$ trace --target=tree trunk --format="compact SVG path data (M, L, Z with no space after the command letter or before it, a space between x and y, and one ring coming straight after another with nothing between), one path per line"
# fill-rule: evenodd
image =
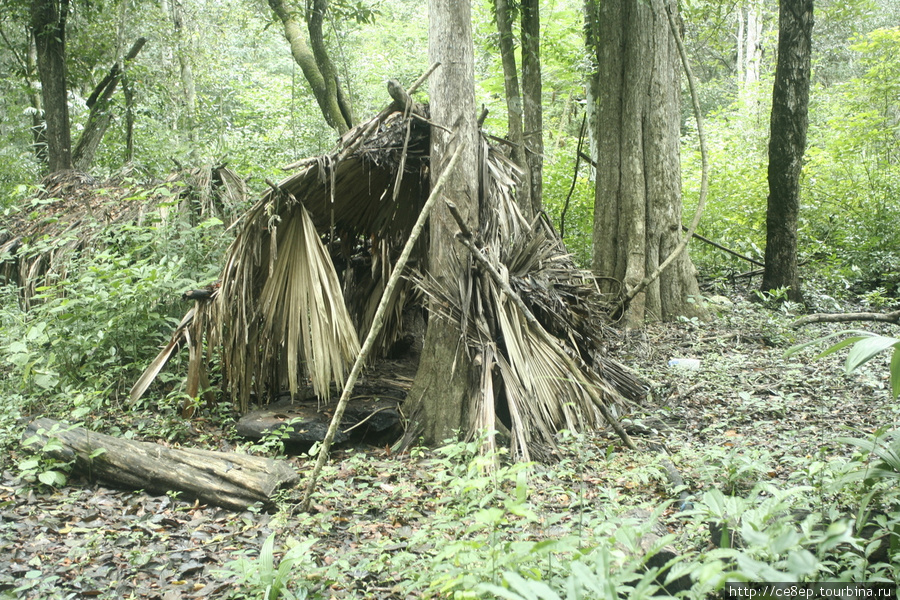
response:
M597 142L598 150L593 249L593 268L605 292L614 293L632 289L656 269L679 243L681 234L680 147L679 129L680 109L680 73L677 49L669 28L662 1L610 0L601 3L593 20L599 30L595 33L598 70ZM705 312L700 302L695 270L685 251L660 277L628 305L625 316L626 327L638 327L648 318L668 320L680 316L704 316Z
M112 116L109 110L109 103L123 75L124 68L123 64L134 59L143 47L147 40L141 36L133 45L124 58L123 63L116 62L111 68L108 74L96 87L87 101L87 105L90 110L84 129L75 146L72 157L74 167L81 171L87 171L93 162L97 150L112 120Z
M268 4L283 24L285 37L289 43L292 54L310 86L327 123L342 135L353 125L349 118L346 100L343 101L344 108L337 92L337 80L332 69L330 74L322 71L323 65L318 62L317 57L306 42L302 31L292 12L288 8L284 0L268 0ZM322 0L316 0L310 16L319 19L318 24L309 23L310 32L314 38L312 42L314 46L322 45L317 52L324 53L324 45L321 41L322 32L321 13L328 4ZM329 70L326 64L325 71Z
M197 143L196 102L196 90L194 81L192 63L186 41L183 4L181 0L173 0L171 7L171 14L175 39L175 46L184 101L184 128L187 132L187 137L191 156L195 158L198 152Z
M67 93L67 75L65 38L69 4L69 0L33 0L31 5L30 24L35 43L38 70L41 82L45 124L45 137L47 144L48 168L51 172L72 169L70 128Z
M474 227L478 211L476 109L474 87L474 51L471 27L471 8L469 0L429 0L429 62L442 64L430 78L431 120L453 130L453 134L433 126L430 161L432 185L437 181L456 144L464 144L460 161L441 193L442 197L454 201L467 224ZM419 368L405 405L409 425L401 445L406 446L421 440L428 444L439 443L459 431L464 431L468 422L466 389L473 372L463 333L458 325L430 311ZM428 272L450 289L465 287L462 283L469 278L470 260L465 249L453 240L458 227L444 204L440 200L430 218Z
M524 122L526 153L529 174L531 213L536 214L542 210L543 125L541 68L540 55L540 24L538 0L521 0L522 76L524 104Z
M129 75L125 72L122 77L123 94L125 101L125 150L124 161L126 165L131 164L134 159L134 126L135 120L134 103L134 92Z
M311 5L307 17L307 26L310 37L310 43L315 60L324 80L325 92L330 103L337 103L337 113L341 115L342 121L342 126L349 130L353 125L353 119L349 101L344 95L340 85L336 69L328 54L324 39L323 30L324 17L328 7L328 0L311 0ZM335 111L334 106L330 110Z
M807 133L811 56L811 37L813 25L813 0L782 0L779 12L779 39L772 108L768 174L769 192L767 208L767 231L764 272L761 287L762 292L783 288L788 290L788 300L802 302L797 251L797 228L799 208L800 177Z
M597 37L599 33L599 5L597 0L585 0L584 7L584 27L585 45L592 58L590 63L591 69L588 75L585 87L586 97L585 107L586 135L588 142L588 154L591 160L591 169L592 179L596 178L596 168L599 152L597 136L600 130L598 121L599 89L599 66L597 58L597 53L599 49L599 41Z
M517 191L517 201L524 215L529 218L533 215L530 197L531 185L529 167L527 163L524 135L524 119L523 102L519 85L518 68L515 57L515 39L513 33L514 14L507 0L495 0L495 14L498 31L508 117L508 138L512 145L511 159L524 170L522 185Z
M532 216L531 203L531 179L525 154L524 111L522 107L522 95L519 89L519 68L516 62L516 46L513 31L514 14L507 0L494 0L494 9L497 25L497 31L500 35L500 60L503 67L503 87L506 94L506 108L508 128L507 137L512 145L511 160L521 167L524 173L521 187L516 190L516 199L523 214L528 218Z
M760 68L762 57L762 13L763 8L759 0L751 0L743 5L737 7L737 49L736 76L740 102L746 107L751 107L757 104L757 88L760 77Z
M67 426L51 419L39 418L29 424L23 438L33 438L41 448L54 438L60 440L56 448L47 453L58 460L74 461L76 469L84 473L91 479L98 479L116 487L147 490L156 493L171 491L183 492L187 497L235 510L245 510L257 503L270 505L274 493L279 489L293 484L299 478L290 463L269 458L193 449L173 449L149 442L142 442L109 436L77 427Z

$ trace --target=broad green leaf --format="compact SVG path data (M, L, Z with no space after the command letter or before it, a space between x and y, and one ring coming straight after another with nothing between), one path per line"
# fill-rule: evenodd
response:
M41 473L38 476L39 481L49 486L57 487L61 487L65 485L67 480L65 475L61 472L53 470L49 470Z
M790 573L800 576L805 576L813 574L818 570L819 562L812 553L805 549L803 550L790 552L787 559L786 566Z
M816 356L817 359L836 353L844 348L861 341L869 338L869 336L853 336L829 347Z
M534 580L526 579L513 572L508 572L504 576L509 585L518 593L529 600L562 600L549 586L542 582Z
M900 397L900 345L895 345L890 365L890 377L892 396L894 398Z
M503 520L504 514L500 508L494 507L482 510L475 514L475 521L481 523L490 525L499 523Z
M478 586L478 589L492 594L498 598L504 598L508 600L523 600L524 597L498 585L484 583Z
M272 533L265 541L261 548L259 558L259 566L260 576L263 581L270 584L275 574L274 565L274 545L275 533Z
M863 337L871 336L869 333L857 330L842 330L804 343L792 346L785 351L784 356L786 358L791 356L811 346L821 344L821 343L833 338L850 334L854 334Z
M848 355L846 363L846 372L850 373L880 352L900 343L899 339L882 336L874 336L857 342L851 349Z
M18 466L21 471L27 471L35 469L40 465L40 460L36 458L32 458L21 461Z

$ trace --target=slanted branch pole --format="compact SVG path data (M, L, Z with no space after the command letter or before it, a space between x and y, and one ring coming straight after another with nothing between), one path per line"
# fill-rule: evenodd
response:
M476 244L470 231L463 220L457 208L452 202L446 201L449 210L460 228L460 232L456 235L456 239L469 249L472 255L486 270L522 313L528 324L532 326L537 334L541 336L561 359L567 364L577 367L576 360L565 352L560 346L558 340L547 332L521 298L484 255L482 251ZM606 407L602 400L590 384L585 382L584 387L603 417L629 449L637 450L634 442L615 417Z
M353 388L382 328L389 301L401 278L414 246L421 234L429 215L449 177L461 157L464 143L458 142L449 162L436 182L411 231L408 239L396 263L385 288L366 338L348 377L332 418L329 428L321 445L313 472L310 476L302 503L302 510L308 513L317 480L328 457L331 445L338 430Z

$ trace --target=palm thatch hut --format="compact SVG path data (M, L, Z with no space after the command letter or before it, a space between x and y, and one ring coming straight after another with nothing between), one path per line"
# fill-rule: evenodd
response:
M196 303L169 344L133 389L133 399L141 395L172 352L186 340L191 349L189 392L202 380L210 353L203 351L203 338L220 356L223 384L242 412L249 409L253 398L263 402L287 389L294 395L307 381L323 404L328 402L333 385L340 389L367 333L389 274L429 193L429 137L432 126L426 108L400 100L344 135L333 152L285 167L296 171L264 194L240 220L218 286ZM480 151L480 225L472 250L482 255L470 263L453 290L439 287L426 269L427 240L418 244L418 256L408 266L404 285L391 297L391 315L381 334L373 361L386 354L404 330L404 314L427 298L428 308L460 322L464 343L482 373L470 392L472 428L508 429L514 454L528 458L535 447L551 445L560 428L579 430L603 425L603 412L615 411L644 396L646 387L630 370L602 355L609 308L590 273L578 269L544 215L529 223L515 205L515 188L521 171L483 136ZM511 301L505 281L526 306ZM493 275L482 265L493 264Z

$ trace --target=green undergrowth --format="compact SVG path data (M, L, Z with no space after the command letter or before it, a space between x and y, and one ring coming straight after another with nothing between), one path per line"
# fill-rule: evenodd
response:
M657 459L651 454L632 456L590 437L563 434L559 462L549 465L506 463L504 457L478 454L478 443L452 443L433 451L417 450L404 457L387 458L358 452L330 467L317 491L312 514L295 513L297 496L285 495L272 525L277 534L268 540L296 561L295 547L303 547L303 567L282 572L282 587L295 597L488 598L649 598L669 595L702 598L721 593L727 581L846 582L893 582L900 574L895 560L867 561L875 551L872 534L862 539L854 534L871 519L886 537L900 533L899 493L889 477L860 486L856 473L868 470L869 451L856 452L842 463L822 466L818 478L828 484L816 484L806 471L780 483L764 482L733 496L720 488L721 477L706 471L705 491L695 491L684 508L677 505ZM265 548L261 554L252 549L217 574L241 582L230 598L262 593L279 565ZM647 537L657 522L663 524L663 536ZM818 495L815 485L826 485L828 498ZM889 556L896 557L897 545L890 545ZM722 460L697 454L696 459ZM858 509L848 514L847 502Z

